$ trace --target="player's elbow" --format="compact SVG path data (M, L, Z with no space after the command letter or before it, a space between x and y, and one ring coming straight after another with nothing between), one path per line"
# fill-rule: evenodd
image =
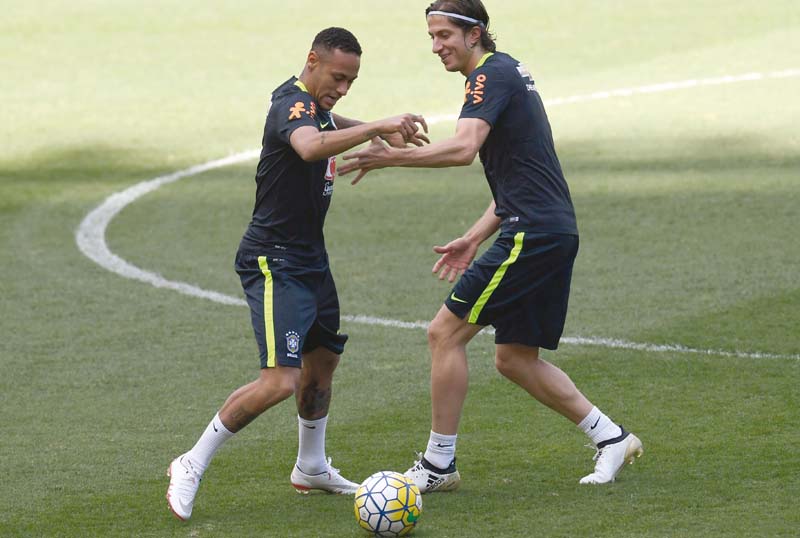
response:
M321 159L317 155L310 145L305 144L301 144L294 148L299 157L305 162L313 162Z
M466 166L471 165L474 160L478 152L478 148L475 148L468 144L462 144L453 154L454 164L458 166Z
M313 162L325 158L321 154L320 148L321 144L320 135L318 131L312 127L306 126L297 129L291 134L289 142L292 148L301 159L306 162Z

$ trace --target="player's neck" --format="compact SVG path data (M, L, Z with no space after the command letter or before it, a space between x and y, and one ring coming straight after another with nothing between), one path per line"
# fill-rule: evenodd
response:
M476 68L482 64L484 57L488 52L478 45L473 49L470 58L465 67L461 72L467 78Z
M306 72L305 68L298 78L299 86L303 91L305 91L313 96L313 92L315 89L313 83L310 79L312 78L308 76L307 70Z

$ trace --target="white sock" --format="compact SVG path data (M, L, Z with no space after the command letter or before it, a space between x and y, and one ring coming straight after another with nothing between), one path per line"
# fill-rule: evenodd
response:
M218 448L226 441L235 434L224 426L217 413L207 427L195 445L186 455L195 470L201 474L205 471Z
M304 419L298 415L299 444L298 449L297 465L305 474L316 474L324 472L327 468L327 461L325 455L325 442L326 428L328 416L315 420L308 420Z
M444 435L431 431L426 451L424 455L426 460L438 468L445 469L449 467L455 457L456 443L457 435Z
M614 438L619 437L622 433L621 428L611 420L596 407L593 407L589 414L577 425L581 429L588 435L595 446L599 443Z

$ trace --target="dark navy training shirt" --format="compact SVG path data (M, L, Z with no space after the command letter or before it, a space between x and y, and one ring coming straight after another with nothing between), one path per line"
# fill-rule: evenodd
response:
M486 54L472 74L467 77L464 102L460 118L481 118L493 128L478 153L497 207L496 215L502 219L501 229L572 234L578 233L574 209L555 149L551 130L540 95L527 68L506 53Z
M300 82L293 76L273 92L271 106L266 119L260 158L255 179L257 186L255 204L251 221L240 244L240 250L255 253L277 250L286 250L302 256L318 257L325 254L323 227L333 191L335 171L335 156L310 163L303 161L291 146L289 139L294 130L303 126L313 126L320 130L336 130L330 111L322 110Z

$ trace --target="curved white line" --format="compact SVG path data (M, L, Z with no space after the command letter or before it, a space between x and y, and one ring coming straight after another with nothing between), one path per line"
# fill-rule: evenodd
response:
M108 197L82 220L76 232L76 242L82 253L102 267L125 278L138 280L158 288L170 289L184 294L209 300L222 304L239 306L248 304L243 299L204 289L187 283L169 280L156 273L139 268L116 255L109 249L105 239L105 232L111 221L122 209L139 198L167 184L208 171L252 160L259 156L261 150L249 150L139 183ZM800 69L788 69L766 73L750 73L742 75L688 80L629 88L624 88L544 101L547 106L554 106L612 98L672 91L697 87L793 77L800 77ZM609 348L655 352L688 353L754 359L789 359L800 360L800 355L783 355L766 353L695 349L676 344L660 345L630 342L618 339L585 337L562 337L561 342L567 344L600 346ZM353 316L343 315L342 320L354 323L409 329L426 329L429 323L420 321L410 322L360 315ZM458 115L441 115L427 118L428 125L457 120ZM490 334L494 331L484 330Z
M105 232L112 219L125 207L146 194L154 191L164 185L211 170L258 158L260 151L253 150L212 161L170 174L139 183L110 196L83 219L76 233L76 242L82 253L102 267L123 277L141 281L159 288L167 288L189 295L207 299L224 304L240 305L246 304L245 300L228 296L217 292L205 290L186 283L167 280L159 274L136 267L110 251L105 240Z

